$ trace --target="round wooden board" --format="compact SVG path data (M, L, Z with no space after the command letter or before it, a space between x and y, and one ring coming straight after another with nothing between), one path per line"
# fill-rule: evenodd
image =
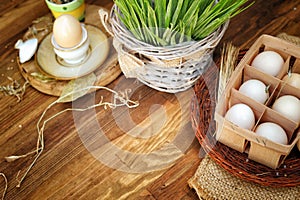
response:
M110 51L108 56L104 63L93 72L96 76L95 86L106 86L114 80L121 74L121 70L119 66L117 58L117 54L115 50L112 45L112 38L102 25L98 13L98 11L101 7L94 5L86 5L86 15L84 23L93 25L97 27L106 34L109 39L110 45ZM43 93L55 96L60 96L63 90L70 80L59 80L46 74L42 71L36 66L36 62L33 55L31 60L19 65L20 71L24 78L30 83L32 87ZM49 14L34 21L33 24L24 35L23 40L33 37L37 37L40 43L46 35L52 32L52 25L54 20L53 16Z

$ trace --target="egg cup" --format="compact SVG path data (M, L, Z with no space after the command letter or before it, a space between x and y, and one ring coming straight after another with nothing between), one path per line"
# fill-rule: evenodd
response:
M51 12L55 18L57 18L61 15L65 14L69 14L73 16L79 20L80 21L84 21L85 17L85 11L86 5L84 0L75 0L68 3L61 4L55 3L49 0L45 0L46 3Z
M89 46L87 54L83 61L77 64L72 65L67 63L61 58L57 56L53 49L53 46L51 42L52 33L48 34L40 43L36 54L36 66L40 71L42 73L49 77L53 78L57 80L70 80L81 77L88 74L92 72L101 66L109 55L111 45L111 41L107 38L106 34L102 32L99 28L93 25L85 24L85 27L87 31L89 42Z
M69 48L64 48L57 44L53 35L51 37L51 42L54 51L57 56L64 60L64 62L70 65L75 65L79 64L83 62L87 56L89 48L89 40L86 28L85 27L82 23L81 25L82 33L82 38L80 42L76 46Z

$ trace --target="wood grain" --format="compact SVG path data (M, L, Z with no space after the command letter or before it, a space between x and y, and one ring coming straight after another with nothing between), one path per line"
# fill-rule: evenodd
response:
M199 155L200 146L193 136L193 132L189 120L189 103L191 96L190 91L176 95L159 92L147 87L133 79L126 79L123 75L107 86L120 92L131 88L130 98L139 102L139 107L132 109L121 107L114 109L108 109L98 108L81 113L67 112L50 121L47 125L45 131L45 151L30 172L20 188L16 188L16 183L15 177L20 169L22 175L34 157L23 158L12 163L5 162L3 158L10 155L21 154L31 151L35 148L37 140L36 124L44 109L57 98L39 92L32 87L28 87L22 101L18 103L15 97L0 94L0 104L2 111L0 115L0 172L5 173L9 182L8 189L5 199L157 199L198 199L197 195L188 185L187 180L194 174L201 159ZM215 51L214 60L218 59L224 42L232 41L236 45L246 49L263 33L274 35L283 32L300 37L300 13L299 0L293 1L285 1L277 0L269 1L257 0L254 6L232 19L226 33ZM0 5L1 18L0 30L1 34L0 43L0 81L1 85L11 84L7 77L11 77L22 84L24 80L18 69L16 61L18 51L14 49L14 43L23 36L34 19L50 13L43 1L25 0L16 0ZM122 171L112 166L118 157L120 164L122 160L129 169L134 168L141 170L142 166L134 159L139 157L125 157L121 154L106 156L109 163L100 162L101 155L109 155L111 144L128 152L148 154L159 150L169 156L163 157L163 164L160 156L149 159L144 164L145 169L152 169L149 163L154 166L158 163L167 165L161 168L138 173ZM60 111L73 106L80 107L86 106L99 101L102 95L105 101L112 101L112 95L106 91L100 90L79 99L73 103L57 104L46 113L47 118ZM113 0L86 0L87 3L110 9L113 4ZM4 188L4 181L0 178L0 194ZM190 145L183 142L193 141ZM167 144L171 144L168 148L164 148ZM180 148L187 145L189 148ZM184 102L182 107L179 102Z

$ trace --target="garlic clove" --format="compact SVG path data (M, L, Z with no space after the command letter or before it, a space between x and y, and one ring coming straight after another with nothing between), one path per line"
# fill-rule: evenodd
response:
M36 38L31 38L33 39L29 39L23 42L21 39L18 40L15 45L15 49L19 49L19 53L20 63L23 63L29 61L35 53L37 49L38 43L38 39Z

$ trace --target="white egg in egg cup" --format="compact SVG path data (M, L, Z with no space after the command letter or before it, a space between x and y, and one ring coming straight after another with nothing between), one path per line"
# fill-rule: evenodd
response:
M81 77L90 73L94 71L101 66L109 55L111 42L104 32L103 32L97 27L93 25L89 24L85 24L84 26L87 31L87 35L89 42L88 49L84 58L84 53L83 55L83 60L76 64L72 64L68 63L62 58L61 58L54 52L54 48L51 39L53 34L51 33L44 38L39 45L36 55L36 67L44 74L57 80L70 80Z
M83 62L87 56L89 48L89 40L86 28L85 28L84 24L81 24L82 34L82 38L80 42L76 45L74 47L68 48L61 47L55 40L54 35L51 36L51 43L53 46L54 51L56 55L62 59L68 64L72 66L72 65L76 65Z

